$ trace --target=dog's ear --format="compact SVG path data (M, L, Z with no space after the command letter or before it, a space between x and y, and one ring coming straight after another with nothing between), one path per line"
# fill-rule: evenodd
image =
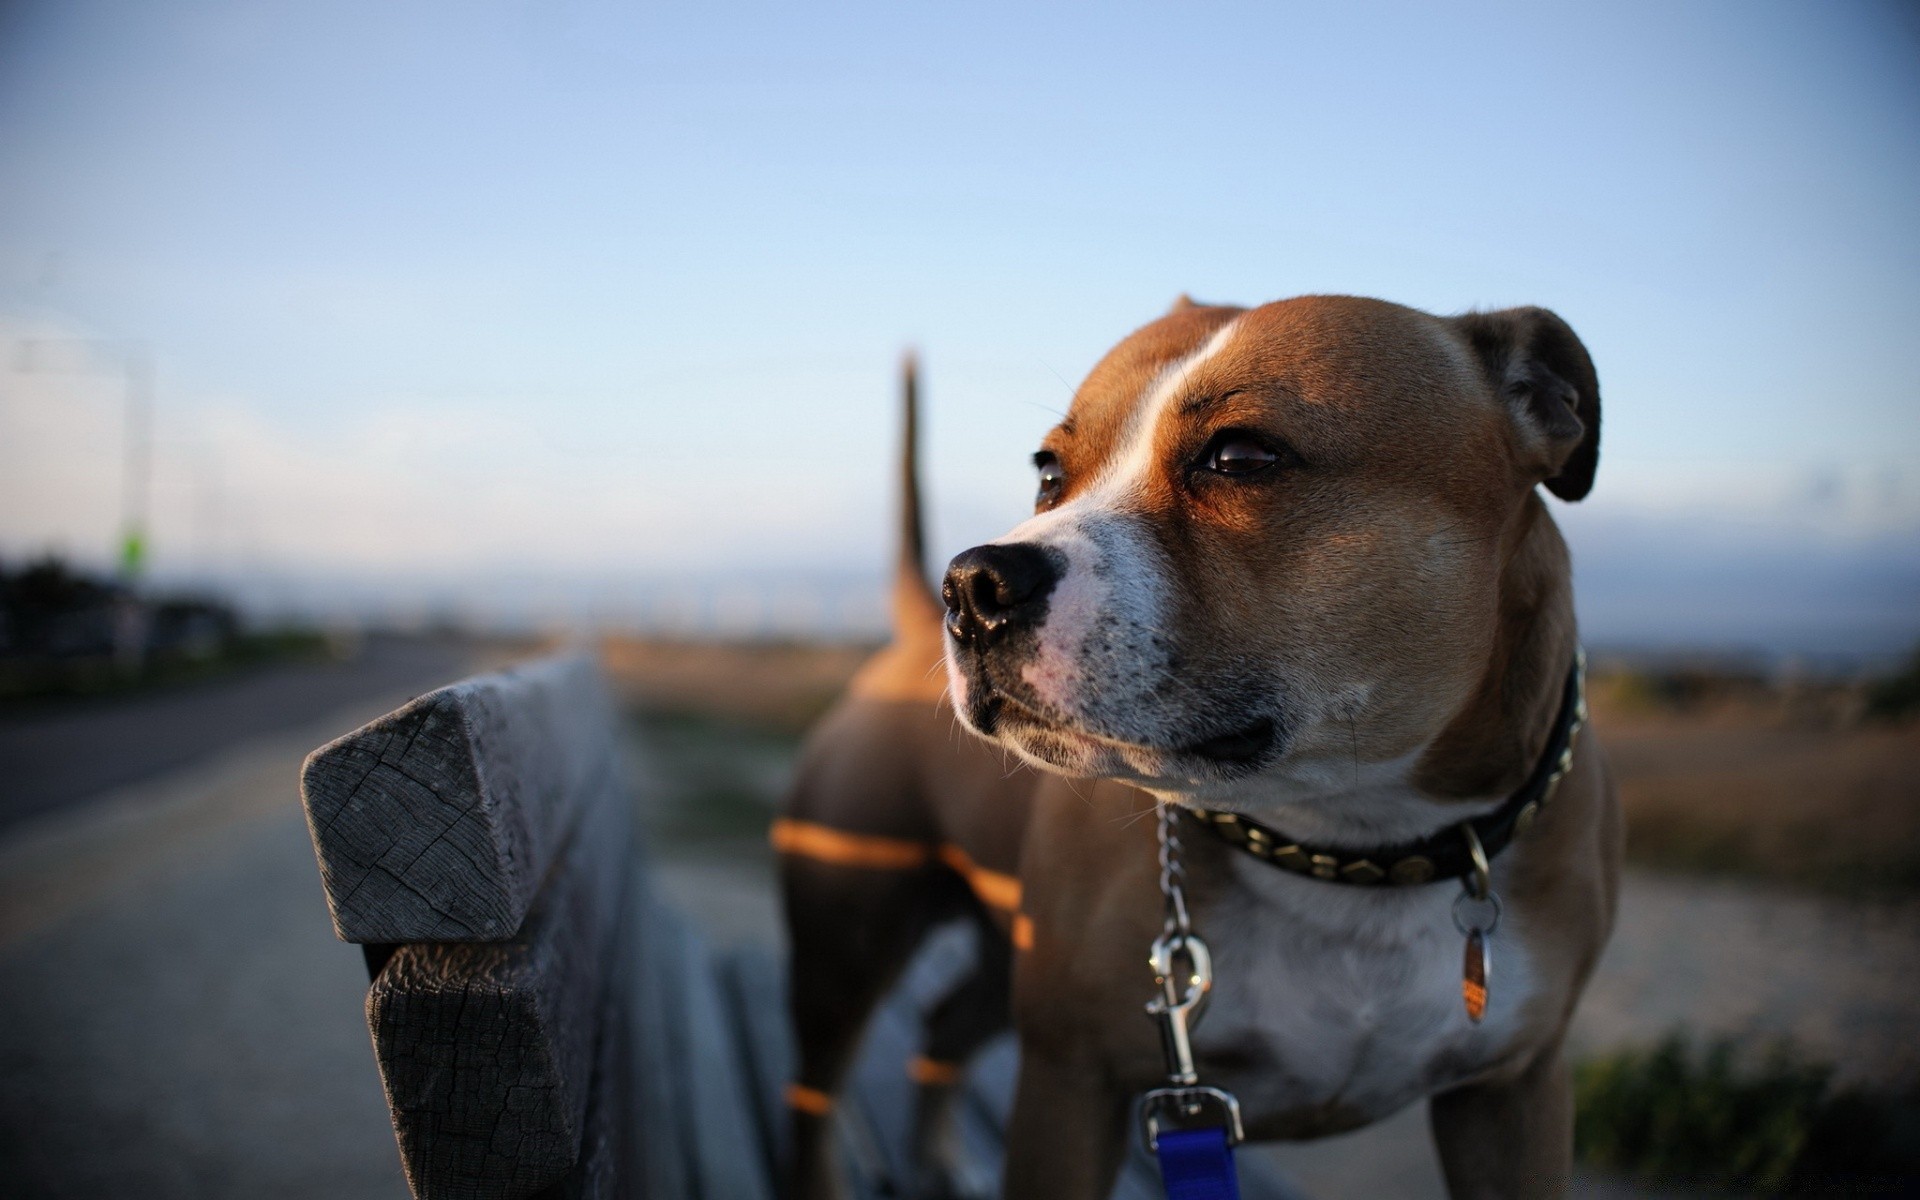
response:
M1200 306L1187 294L1183 292L1176 297L1165 315L1171 316Z
M1518 429L1523 450L1535 464L1547 489L1565 501L1579 501L1591 491L1598 462L1601 411L1597 374L1584 345L1565 322L1547 309L1524 307L1485 313L1469 313L1457 319L1493 389L1506 403Z

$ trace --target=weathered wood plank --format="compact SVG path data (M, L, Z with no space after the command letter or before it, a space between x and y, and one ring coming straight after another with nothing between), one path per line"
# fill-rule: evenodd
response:
M742 1032L733 1021L720 970L708 948L678 913L655 899L643 924L637 1069L641 1098L642 1185L633 1189L636 1195L719 1200L773 1200L774 1178L754 1106L762 1101Z
M682 1111L689 1128L692 1160L700 1182L699 1196L721 1200L773 1200L774 1189L751 1113L753 1097L738 1029L732 1023L714 960L705 943L690 929L685 929L681 951L664 966L680 986L681 1035L687 1054L679 1075Z
M602 1006L615 948L611 943L631 868L631 811L623 794L591 802L519 932L512 940L488 943L402 945L369 989L368 1017L406 1172L416 1197L426 1200L507 1200L531 1195L564 1179L580 1155Z
M684 918L648 891L640 898L638 944L639 965L633 983L633 1009L635 1016L637 1106L644 1119L633 1133L638 1142L639 1174L630 1194L645 1197L697 1197L698 1193L679 1089L679 1073L687 1068L678 1009L678 990L666 968L684 935Z
M601 1005L597 1046L578 1162L559 1183L539 1194L539 1200L625 1200L633 1194L640 1167L638 1085L635 1077L637 1013L634 1007L634 985L638 969L637 938L645 879L630 868L627 894L606 954L608 967Z
M776 958L761 950L735 950L722 959L721 970L731 1022L737 1030L746 1067L746 1079L762 1156L768 1176L777 1178L785 1147L787 1111L782 1101L783 1088L793 1077L795 1063L791 1039L784 978Z
M337 934L344 940L365 943L494 940L510 937L516 932L582 797L613 786L621 770L612 709L595 665L587 658L570 655L464 681L428 694L312 753L303 769L303 800Z
M911 1139L917 1092L906 1071L908 1061L922 1049L925 1011L967 970L972 960L971 942L957 930L943 930L930 939L904 972L900 982L870 1018L841 1105L841 1133L855 1145L865 1143L861 1152L844 1155L850 1171L872 1170L874 1178L861 1182L876 1195L911 1194L914 1182ZM878 1157L871 1165L860 1161L871 1153Z

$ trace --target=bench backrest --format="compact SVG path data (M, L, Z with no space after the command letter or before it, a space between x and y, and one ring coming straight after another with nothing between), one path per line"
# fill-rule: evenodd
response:
M632 1154L633 806L614 709L592 661L567 656L465 681L430 693L313 753L303 771L303 798L334 924L342 939L367 945L372 981L366 1009L409 1183L420 1198L619 1194Z

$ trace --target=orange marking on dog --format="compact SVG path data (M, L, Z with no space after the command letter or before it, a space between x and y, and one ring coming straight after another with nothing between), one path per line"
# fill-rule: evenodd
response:
M951 1086L959 1080L961 1071L960 1064L931 1059L924 1056L915 1056L907 1062L907 1074L912 1081L923 1086Z
M780 853L815 859L832 865L887 870L912 869L926 864L932 856L931 848L918 842L875 835L849 833L818 824L782 818L774 821L769 830L769 839L774 849Z
M1016 950L1023 951L1031 950L1034 940L1034 927L1031 918L1023 913L1017 913L1014 918L1011 929L1011 941Z
M959 846L949 843L935 848L919 842L876 835L851 833L810 822L779 818L769 827L769 839L776 852L825 862L832 865L885 870L906 870L922 866L936 859L960 875L984 905L1010 913L1019 907L1023 888L1017 877L981 867Z
M1019 907L1022 892L1021 883L1016 877L982 868L960 847L951 843L940 846L939 859L962 876L981 901L988 906L1006 911L1013 911Z
M817 1117L824 1116L831 1110L833 1103L832 1097L822 1091L797 1083L790 1083L785 1090L785 1101L788 1106L800 1112Z

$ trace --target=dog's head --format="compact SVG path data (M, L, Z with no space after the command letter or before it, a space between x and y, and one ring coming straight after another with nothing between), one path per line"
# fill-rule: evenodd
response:
M1441 732L1484 675L1500 618L1497 590L1511 531L1538 483L1568 501L1588 493L1597 461L1600 399L1587 351L1564 323L1543 309L1521 309L1444 319L1376 300L1308 296L1252 309L1185 305L1127 338L1096 366L1035 457L1041 478L1035 516L999 539L956 556L944 578L951 699L966 725L1041 767L1072 776L1124 778L1162 796L1233 809L1256 795L1365 785L1368 772L1397 773Z

